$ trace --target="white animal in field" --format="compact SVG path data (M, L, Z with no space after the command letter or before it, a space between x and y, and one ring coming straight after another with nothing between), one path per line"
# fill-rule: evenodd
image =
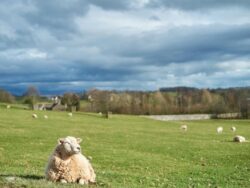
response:
M232 126L231 129L232 132L235 132L236 131L236 127Z
M187 125L181 125L180 129L184 131L187 131L187 127L188 129Z
M82 139L69 136L68 137L59 139L58 141L58 145L57 145L49 159L45 174L45 178L50 181L57 182L68 183L72 183L76 182L80 184L84 184L95 183L95 181L96 175L92 166L88 159L81 153L81 149L79 144L81 140Z
M242 143L243 142L247 142L245 138L245 137L238 135L234 137L233 140L234 142L238 142Z
M71 117L74 115L72 113L68 113L68 116Z
M45 117L43 118L48 119L48 116L46 115L43 116Z
M37 114L32 114L32 117L36 119L37 118L38 118Z
M223 132L223 127L219 126L221 127L217 127L217 133L219 134Z
M7 105L6 108L9 109L12 107L9 105Z

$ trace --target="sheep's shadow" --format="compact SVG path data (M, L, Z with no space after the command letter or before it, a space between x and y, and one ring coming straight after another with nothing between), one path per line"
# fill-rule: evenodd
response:
M32 175L23 175L9 174L0 174L0 177L3 178L18 178L30 180L40 180L44 179L44 176Z

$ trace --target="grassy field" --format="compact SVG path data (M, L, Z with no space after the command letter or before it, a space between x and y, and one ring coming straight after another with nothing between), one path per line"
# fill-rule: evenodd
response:
M57 139L69 135L83 138L82 146L84 155L92 157L92 163L97 175L97 184L90 187L111 187L115 188L124 187L128 188L139 187L209 187L250 187L250 143L237 144L231 141L234 134L229 130L232 125L237 127L236 133L250 139L250 121L244 120L215 120L180 122L163 122L147 119L142 117L115 115L109 119L105 119L97 115L78 113L69 118L66 112L37 112L39 119L31 119L32 111L25 110L0 108L0 187L82 187L75 184L63 185L59 183L52 183L44 180L44 171L48 157L57 143ZM181 132L179 128L182 123L186 123L189 130L185 133ZM224 126L224 132L220 135L216 134L216 126ZM45 113L49 116L48 120L41 118Z

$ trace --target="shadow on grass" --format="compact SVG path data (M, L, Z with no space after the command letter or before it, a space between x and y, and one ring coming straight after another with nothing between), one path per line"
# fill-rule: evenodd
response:
M22 175L8 174L0 174L0 178L6 178L4 179L11 178L18 178L30 180L39 180L44 179L44 176L32 175Z

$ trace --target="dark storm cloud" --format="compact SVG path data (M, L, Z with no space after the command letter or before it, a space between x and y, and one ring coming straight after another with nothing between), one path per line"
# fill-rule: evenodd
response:
M91 0L27 0L13 1L2 0L0 6L0 86L17 93L23 92L28 85L35 85L44 93L56 93L70 90L77 91L94 87L112 89L156 89L160 87L182 85L201 87L221 87L250 85L250 28L250 6L248 1L200 1L196 0L190 1L167 1L149 0L123 1L105 0L101 1Z

